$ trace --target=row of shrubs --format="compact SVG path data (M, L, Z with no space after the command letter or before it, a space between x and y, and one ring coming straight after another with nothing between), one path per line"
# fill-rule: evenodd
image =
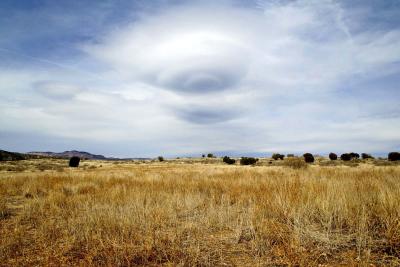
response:
M242 165L253 165L259 160L258 158L250 157L242 157L239 162L241 166ZM236 162L236 160L231 158L227 156L224 156L223 158L223 162L229 164L235 164Z
M360 159L360 154L352 152L348 153L341 154L340 159L343 161L349 161L353 159ZM240 160L240 165L252 165L256 164L259 159L252 157L242 157ZM388 161L396 161L400 160L400 152L390 152L388 155ZM78 157L71 157L69 163L69 167L79 167L80 158ZM303 156L305 163L313 163L315 160L314 156L310 153L304 153ZM235 164L236 160L226 156L223 157L223 162L227 164ZM286 155L276 153L271 156L275 160L283 160ZM374 157L366 153L362 153L361 156L362 159L373 159ZM337 154L333 153L329 153L329 160L337 160L338 158ZM161 162L165 160L161 155L157 158ZM292 154L288 154L286 157L291 158L295 156ZM207 157L211 158L215 155L211 154L208 154ZM205 157L205 155L202 156Z
M359 159L360 157L358 153L351 152L349 153L345 153L340 155L340 159L344 161L349 161L353 159ZM388 155L388 160L391 161L395 161L400 160L400 153L398 152L390 152ZM306 163L308 161L313 162L313 155L310 153L306 153L302 156L306 159ZM285 156L285 155L277 153L276 153L271 156L275 160L279 160L277 159L283 160ZM369 154L365 153L361 153L361 158L364 159L374 159L374 157ZM337 160L338 158L337 154L333 153L329 153L329 159L332 160ZM294 154L288 154L287 157L294 157Z
M340 159L343 161L349 161L353 159L360 159L360 155L357 153L352 152L348 153L340 154ZM243 157L239 160L241 165L254 165L258 160L257 158L247 157ZM396 161L400 160L400 152L390 152L388 155L388 161ZM303 156L305 163L313 163L315 160L314 156L310 153L304 153ZM229 164L235 164L236 160L226 156L223 157L223 162ZM276 153L271 156L275 160L283 160L286 155ZM366 153L362 153L361 156L362 159L374 159L374 157ZM329 153L329 160L337 160L338 158L337 154L333 153ZM292 154L288 154L286 157L291 158L295 156Z
M344 161L349 161L353 159L359 159L360 157L360 155L357 153L352 152L350 153L345 153L340 156L340 159ZM396 161L400 160L400 153L398 152L390 152L388 155L387 159L390 161ZM363 159L374 159L374 157L369 154L365 153L363 153L362 152L361 157ZM338 156L334 153L330 153L328 157L332 160L337 160L338 158Z

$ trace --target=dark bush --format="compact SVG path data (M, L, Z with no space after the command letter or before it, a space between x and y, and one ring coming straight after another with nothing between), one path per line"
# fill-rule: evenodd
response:
M205 158L205 156L206 155L202 154L202 158Z
M76 156L72 156L74 157L71 157L69 163L69 167L77 167L79 166L80 158Z
M362 159L373 159L374 157L369 154L365 153L362 153L361 156Z
M223 158L223 162L229 164L235 164L236 160L234 159L229 158L231 157L225 156Z
M340 158L342 161L350 161L351 159L351 155L349 153L345 153L341 155Z
M243 165L254 165L258 160L257 158L249 157L242 157L240 160L240 164Z
M329 159L332 160L337 160L337 154L331 152L329 155Z
M213 158L214 156L212 153L208 153L207 156L209 158Z
M275 161L276 160L280 159L283 160L285 156L283 154L275 153L272 155L272 157Z
M159 156L158 159L160 162L164 161L164 158L161 156Z
M388 160L391 161L396 161L400 160L400 153L398 152L390 152L388 155Z
M303 155L305 162L309 163L313 163L314 161L314 156L310 153L307 153L303 154Z
M351 158L352 159L356 158L356 159L360 158L360 155L357 153L352 152L350 153L349 154Z

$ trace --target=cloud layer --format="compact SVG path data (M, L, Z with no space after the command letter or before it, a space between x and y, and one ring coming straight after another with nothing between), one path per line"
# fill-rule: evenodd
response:
M246 5L225 1L219 4L207 2L191 2L172 5L161 4L136 10L118 21L109 17L116 12L115 6L97 8L94 12L106 22L108 27L89 22L94 31L88 38L70 38L64 48L56 49L48 55L44 51L14 50L4 44L0 54L8 64L1 64L0 121L6 132L24 135L29 132L59 140L68 140L60 150L67 149L73 144L93 151L120 156L154 156L158 154L176 155L181 153L194 154L206 151L223 151L232 153L251 152L268 153L276 151L287 152L328 152L332 150L362 150L366 152L381 152L399 147L400 138L394 134L400 127L400 109L397 104L400 94L395 84L399 80L400 44L400 32L397 25L386 23L381 26L371 27L369 18L374 11L366 4L351 8L344 3L333 1L261 1ZM2 134L11 150L31 150L17 146L7 134ZM74 29L78 27L72 15L70 25L64 20L58 28ZM18 36L9 43L18 44L22 42ZM30 36L25 36L23 41L29 43ZM33 17L32 11L23 11ZM104 152L99 145L107 147Z

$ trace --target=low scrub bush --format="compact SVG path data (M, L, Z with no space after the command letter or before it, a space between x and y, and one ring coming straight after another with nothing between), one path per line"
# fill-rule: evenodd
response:
M351 155L349 153L345 153L341 155L340 158L342 161L350 161L351 159Z
M374 157L369 154L365 153L362 153L361 156L362 159L373 159Z
M74 157L71 157L69 163L69 167L77 167L79 166L80 158L76 156L72 156Z
M360 155L357 153L352 152L350 153L349 154L351 158L352 159L356 159L360 158Z
M310 153L305 153L304 155L303 153L304 161L307 163L313 163L314 161L314 156Z
M329 159L332 160L337 160L338 157L337 154L331 152L329 155Z
M285 156L283 154L275 153L272 155L272 157L275 161L276 160L280 159L283 160Z
M234 159L229 158L231 157L225 156L223 158L223 162L227 164L231 164L229 165L234 164L235 164L236 160Z
M240 164L243 165L252 165L257 164L255 163L259 160L257 158L249 157L242 157L240 160Z
M358 153L350 152L351 153L346 153L342 154L340 158L341 158L341 160L345 161L356 160L360 158L360 155Z
M388 160L391 161L399 161L400 159L400 153L398 152L390 152L388 155Z

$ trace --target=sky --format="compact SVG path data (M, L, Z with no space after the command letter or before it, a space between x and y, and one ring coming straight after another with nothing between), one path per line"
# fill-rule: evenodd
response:
M197 1L139 0L135 1L113 0L29 0L21 1L1 0L0 5L0 149L22 152L79 150L116 157L194 156L209 153L234 156L247 155L269 155L274 152L301 154L307 152L322 154L332 152L341 153L353 151L384 155L389 151L400 151L400 2L379 0L336 1L332 0L247 0Z

